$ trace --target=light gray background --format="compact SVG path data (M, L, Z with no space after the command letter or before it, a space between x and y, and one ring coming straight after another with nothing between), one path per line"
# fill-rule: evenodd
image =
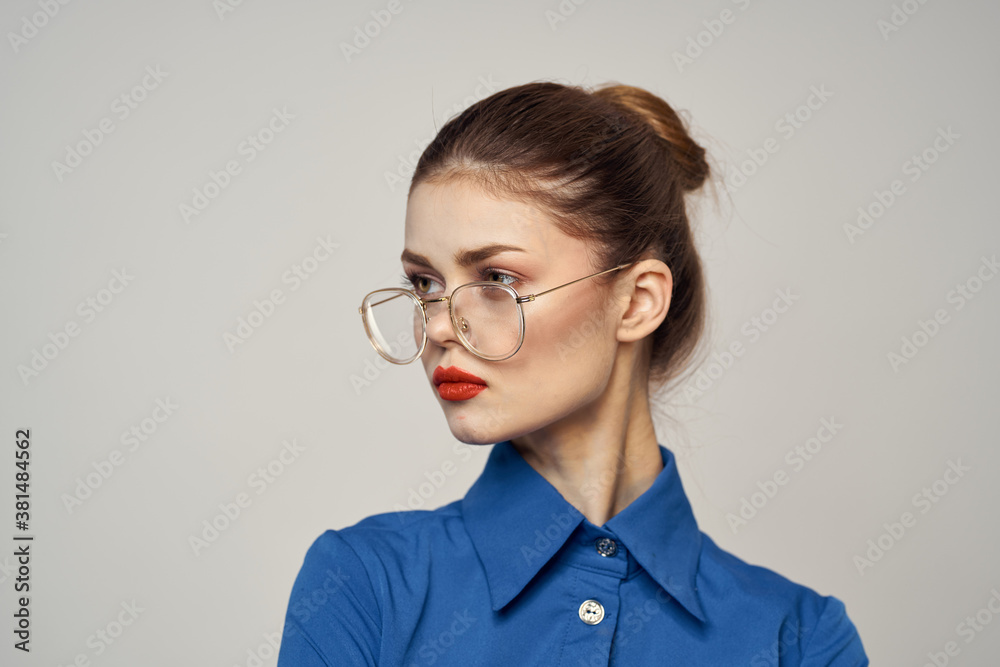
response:
M714 349L742 340L745 352L699 396L675 396L673 407L656 406L659 436L680 458L683 479L702 529L738 556L843 599L875 664L923 664L952 640L960 650L950 664L992 666L1000 652L1000 619L967 638L957 627L1000 591L997 521L997 333L1000 280L987 281L961 309L947 296L1000 250L996 211L998 7L985 1L807 3L784 1L462 3L401 0L402 9L349 63L340 48L389 4L247 0L223 13L209 0L177 2L72 1L32 33L23 23L42 10L38 1L15 0L0 11L0 152L0 431L3 435L2 664L67 665L81 653L95 665L249 665L269 654L265 636L280 631L292 581L314 537L402 505L449 461L458 469L422 505L431 509L461 497L480 472L490 447L457 447L418 366L380 368L356 313L364 293L397 282L410 154L415 158L447 117L497 89L541 79L592 85L612 80L648 88L685 112L723 177L774 140L766 161L734 193L692 208L711 289ZM11 649L14 432L31 428L32 654ZM231 159L242 171L188 224L178 210ZM223 337L275 288L286 300L232 352ZM898 178L906 190L853 244L843 229ZM917 520L879 561L860 572L854 560L907 510ZM252 502L197 556L188 541L241 492ZM106 117L112 131L61 182L52 166ZM726 518L779 470L790 479L735 533ZM949 318L908 362L893 370L888 358L941 308ZM121 433L153 416L157 398L179 406L134 452L122 444ZM27 383L17 371L72 321L80 331ZM844 426L800 471L785 456L815 435L825 417ZM250 163L238 146L268 124L275 108L295 116ZM339 245L296 290L281 276L313 252L319 236ZM72 512L64 501L115 449L123 462ZM77 308L123 269L133 278L91 322ZM133 600L143 611L99 656L93 635ZM912 498L943 476L951 460L969 468L925 514ZM742 328L771 307L779 289L798 298L755 342ZM304 450L266 487L250 478L293 438ZM950 128L955 138L916 182L905 165ZM123 120L114 101L142 84L148 66L166 75ZM776 122L796 112L806 119L790 138ZM691 63L677 65L690 39L705 44ZM813 86L832 95L805 110ZM9 33L33 34L15 49ZM391 188L386 172L404 174Z

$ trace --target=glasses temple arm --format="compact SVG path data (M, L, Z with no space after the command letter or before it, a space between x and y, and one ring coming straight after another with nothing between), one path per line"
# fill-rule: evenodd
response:
M592 274L549 289L538 293L518 297L517 299L518 303L522 303L532 301L536 298L547 293L575 283L584 280L627 267L635 263L636 262L631 262L619 265L598 273Z

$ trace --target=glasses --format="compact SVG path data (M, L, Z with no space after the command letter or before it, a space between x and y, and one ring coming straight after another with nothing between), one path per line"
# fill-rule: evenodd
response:
M426 305L439 302L448 302L450 320L461 344L474 355L487 361L501 361L514 355L522 345L524 334L524 319L521 304L571 284L630 266L634 261L574 280L538 293L521 296L507 284L490 281L475 281L456 287L450 296L428 299L420 298L413 290L402 288L388 288L376 290L366 295L359 310L369 340L379 354L392 363L407 364L419 358L425 348L427 339L426 326L429 320Z

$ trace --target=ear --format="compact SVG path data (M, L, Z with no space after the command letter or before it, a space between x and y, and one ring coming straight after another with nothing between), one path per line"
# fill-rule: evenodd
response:
M626 275L620 282L619 298L628 302L617 331L617 339L622 342L634 342L644 338L656 330L666 317L671 299L673 284L672 273L665 263L657 259L644 259L626 270Z

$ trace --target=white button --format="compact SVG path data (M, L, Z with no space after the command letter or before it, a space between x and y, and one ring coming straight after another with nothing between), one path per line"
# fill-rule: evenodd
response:
M601 622L604 617L604 608L599 602L593 599L588 599L581 604L578 612L581 620L588 625L595 625Z

